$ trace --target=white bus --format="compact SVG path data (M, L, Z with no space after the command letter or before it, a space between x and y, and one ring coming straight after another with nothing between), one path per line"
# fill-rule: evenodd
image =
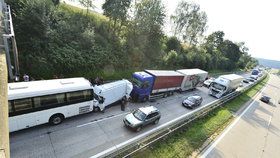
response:
M92 86L90 82L84 78L70 78L68 79L59 79L36 81L27 82L9 83L8 85L9 119L9 128L11 132L23 129L42 124L47 123L54 125L60 124L64 119L69 117L93 111L93 91Z

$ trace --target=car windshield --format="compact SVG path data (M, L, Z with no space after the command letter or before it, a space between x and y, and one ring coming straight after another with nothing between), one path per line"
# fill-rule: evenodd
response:
M226 88L226 87L217 83L214 83L213 81L212 86L215 88L221 90L225 90Z
M187 98L187 99L193 103L195 103L196 99L192 96Z
M138 109L139 110L134 111L133 113L134 117L141 121L143 121L145 119L146 115L146 114L142 112L142 111Z

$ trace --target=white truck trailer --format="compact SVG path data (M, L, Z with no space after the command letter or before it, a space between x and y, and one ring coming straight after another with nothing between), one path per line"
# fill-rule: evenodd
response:
M208 75L208 72L198 69L181 69L176 71L184 75L184 78L182 84L181 82L181 86L180 90L183 91L184 91L188 90L193 89L199 85L202 85Z
M238 88L240 84L243 79L243 77L235 74L231 74L227 75L223 75L214 80L211 84L209 88L209 95L211 95L217 98L219 98L230 93L234 91Z
M116 81L114 82L108 83L101 85L97 86L96 84L93 88L94 92L94 110L96 111L101 110L99 111L104 111L105 107L119 101L125 102L129 99L131 91L132 91L133 87L132 83L127 80L123 79L123 80Z

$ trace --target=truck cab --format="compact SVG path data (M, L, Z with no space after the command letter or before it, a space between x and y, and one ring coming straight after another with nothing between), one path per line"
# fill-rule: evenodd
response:
M209 90L209 94L217 98L219 98L224 95L227 90L229 83L229 81L222 78L218 78L214 80L210 85Z
M133 89L131 93L131 96L133 100L138 101L147 101L152 90L152 88L154 81L154 77L151 75L145 72L134 72L132 76Z

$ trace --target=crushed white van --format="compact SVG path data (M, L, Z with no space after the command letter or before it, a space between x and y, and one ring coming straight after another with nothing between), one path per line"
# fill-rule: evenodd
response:
M105 107L119 101L123 101L121 102L124 103L129 99L131 91L132 91L133 87L132 83L127 80L123 79L123 80L116 81L114 82L108 83L101 85L96 85L93 87L94 93L94 110L96 111L101 110L99 111L104 111Z

